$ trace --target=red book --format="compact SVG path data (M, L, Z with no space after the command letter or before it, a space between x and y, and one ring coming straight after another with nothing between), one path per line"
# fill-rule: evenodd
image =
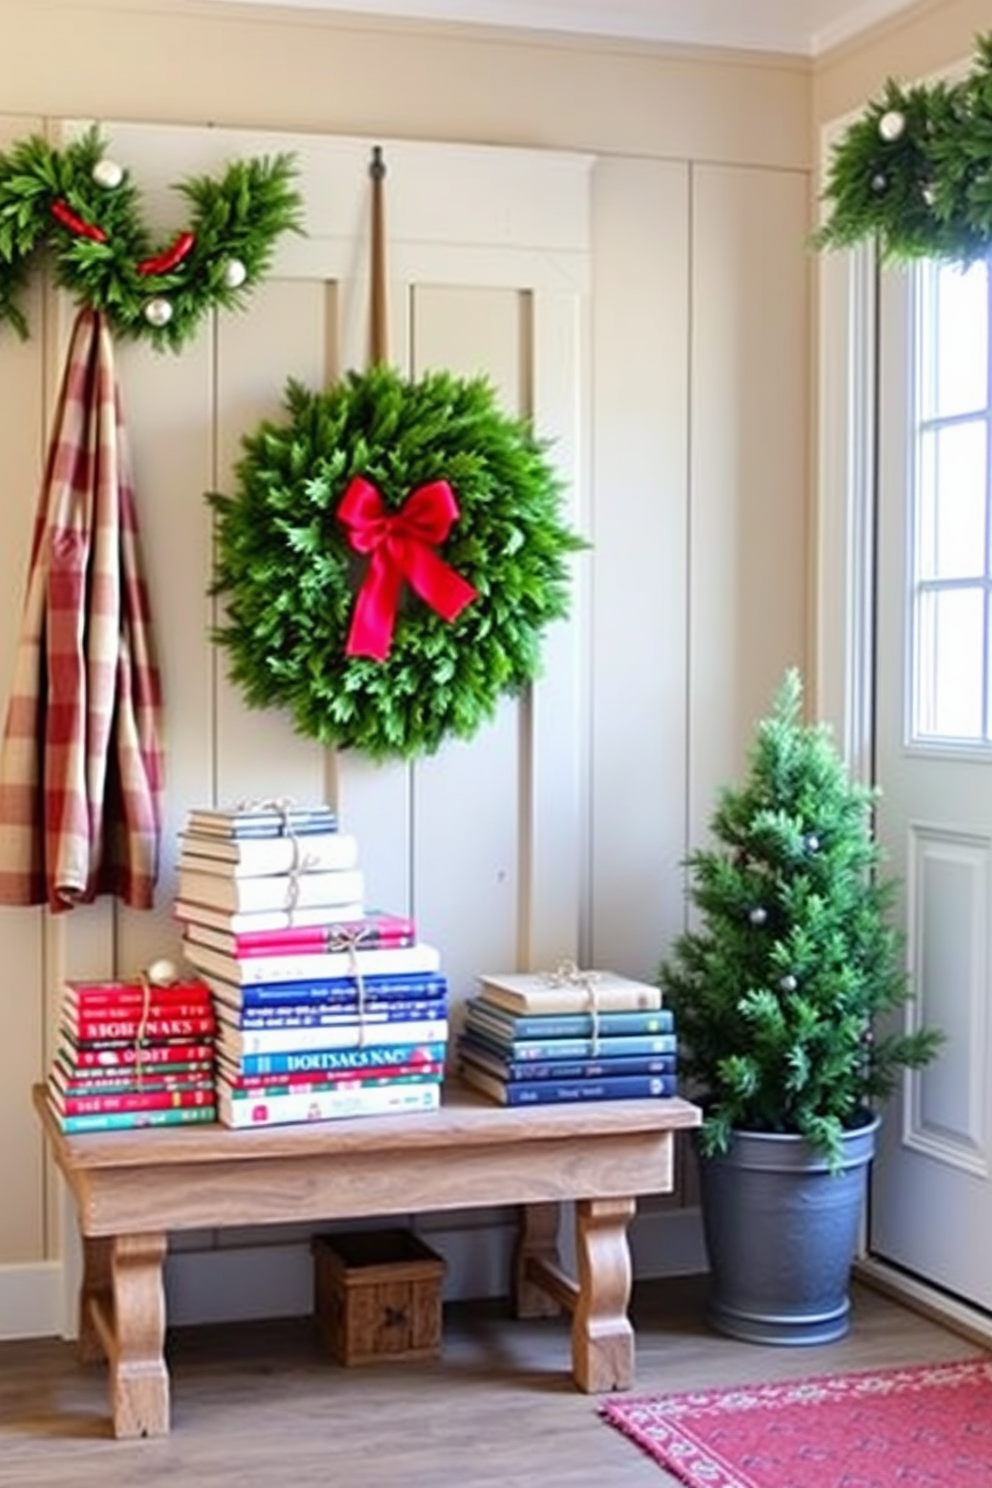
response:
M209 1106L215 1104L215 1093L212 1085L204 1089L185 1091L135 1091L123 1093L83 1095L64 1095L55 1085L49 1088L55 1110L65 1114L93 1114L107 1112L124 1112Z
M118 1019L110 1012L108 1016L74 1016L68 1011L62 1019L62 1024L73 1043L120 1043L142 1039L176 1039L191 1040L213 1035L216 1023L212 1009L186 1018L139 1018L132 1013L121 1013Z
M144 1021L147 1026L165 1021L200 1019L213 1015L213 1007L210 1001L189 1003L174 1003L167 1005L151 1003L146 1008L139 1003L116 1006L93 1006L77 1007L67 1004L63 1006L62 1015L67 1026L73 1027L96 1022L122 1022L133 1023L137 1029Z
M190 1091L209 1091L213 1089L214 1079L213 1069L177 1076L163 1077L158 1074L155 1066L146 1071L141 1067L131 1067L127 1070L119 1071L111 1080L102 1075L92 1078L85 1078L92 1072L84 1071L84 1077L70 1079L57 1069L51 1072L51 1085L65 1097L112 1095L132 1093L180 1093Z
M72 1042L63 1046L63 1058L71 1066L77 1069L125 1069L140 1062L143 1067L165 1064L208 1063L213 1060L214 1052L212 1044L201 1041L172 1041L144 1046L139 1050L135 1042L96 1043L89 1047L78 1047Z
M300 1093L337 1087L350 1081L368 1081L372 1076L377 1080L413 1075L439 1078L443 1073L444 1067L442 1062L411 1062L400 1065L365 1067L324 1072L277 1073L245 1076L233 1073L230 1066L221 1065L220 1076L232 1091L253 1094L270 1094L284 1090Z
M98 1042L135 1041L140 1036L142 1040L191 1039L214 1034L216 1025L211 1011L196 1016L143 1018L134 1016L78 1019L70 1019L67 1026L74 1041L81 1044Z
M64 1086L74 1082L107 1086L108 1088L130 1086L135 1077L135 1066L92 1067L80 1068L74 1061L71 1051L62 1045L57 1051L50 1070L50 1077ZM213 1058L194 1061L158 1062L146 1070L144 1066L137 1066L148 1080L153 1078L164 1086L210 1078L214 1067Z
M210 990L202 978L188 978L166 985L148 983L147 989L141 982L132 980L124 981L84 982L70 980L64 983L63 998L64 1005L82 1010L93 1010L100 1016L126 1008L140 1009L147 1005L154 1008L172 1008L178 1005L202 1007L209 1004Z

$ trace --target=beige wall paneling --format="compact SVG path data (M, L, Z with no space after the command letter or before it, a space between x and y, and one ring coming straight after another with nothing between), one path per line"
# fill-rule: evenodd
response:
M580 911L582 808L578 785L586 746L576 700L579 695L581 600L578 582L574 583L571 620L549 628L542 649L542 678L518 700L503 700L493 722L469 745L452 744L416 767L414 799L416 911L419 919L443 945L454 1008L473 990L479 972L548 965L577 954ZM488 374L509 412L534 419L536 428L551 441L553 457L564 481L563 504L567 520L580 529L583 479L577 451L585 435L580 415L584 377L582 283L563 293L534 282L535 270L516 253L501 273L519 273L521 288L423 287L414 296L413 339L415 370L446 366L462 375Z
M9 111L203 124L569 149L804 168L810 161L808 60L599 40L327 14L312 8L214 7L202 0L0 0L0 99Z
M222 317L218 322L218 356L216 398L217 438L216 489L233 491L233 467L242 452L242 438L256 429L263 418L280 422L285 416L282 396L289 376L318 389L328 380L329 340L329 309L333 302L332 286L314 271L313 277L275 276L262 285L246 315ZM295 732L289 715L278 709L250 709L228 677L227 654L212 647L216 703L215 792L219 802L290 797L304 803L327 798L324 751L319 745ZM223 621L223 604L215 601L213 613L218 623Z
M64 961L77 975L132 971L179 944L171 913L179 830L191 805L273 794L311 799L333 783L343 827L358 835L369 900L396 909L412 907L443 953L455 1003L484 963L516 966L538 924L547 943L573 954L579 917L578 802L574 788L583 741L573 719L580 656L573 640L548 656L545 707L510 702L474 742L447 746L428 762L376 766L297 737L281 711L249 711L225 676L225 659L210 640L211 521L205 491L227 488L242 436L264 416L278 416L288 376L322 387L343 367L365 364L368 320L368 142L105 123L108 153L131 168L143 187L149 219L167 237L182 222L170 184L196 171L216 172L230 156L294 150L307 212L307 236L280 247L272 275L241 316L222 315L177 357L128 347L119 360L136 470L141 525L163 670L169 769L163 871L155 913L143 916L104 902L74 916ZM589 160L532 152L386 144L388 257L396 359L417 369L444 364L459 372L489 371L513 411L534 411L543 431L560 442L576 511L585 296L588 288ZM182 1317L190 1299L203 1298L192 1244L170 1261L170 1293ZM291 1283L241 1287L238 1305L260 1296L299 1311L308 1273L303 1247ZM273 1236L246 1231L223 1237L239 1249L241 1278L254 1248L271 1251ZM532 789L538 760L550 806ZM557 879L550 873L551 844L565 859ZM67 1232L62 1247L74 1272L74 1238ZM217 1297L217 1315L231 1315L231 1298Z
M693 170L690 513L689 552L689 844L703 839L720 784L739 775L745 750L787 664L806 665L808 352L806 338L809 268L807 181L801 174L703 166Z
M385 200L391 361L416 373L442 364L461 374L488 372L512 409L520 407L518 391L531 355L523 338L522 297L537 289L580 295L588 280L588 162L585 157L542 152L446 146L439 150L395 140L382 143L387 174ZM342 752L335 762L342 819L359 836L371 897L388 907L415 909L427 938L441 942L454 996L479 967L478 955L491 946L512 882L500 876L520 867L507 839L520 798L516 785L518 737L512 713L505 710L468 745L447 743L434 759L409 765L375 765ZM368 352L367 145L355 165L363 182L352 234L353 273L342 303L342 366L363 366ZM505 921L500 960L517 962L516 919ZM472 834L464 830L484 809L496 835ZM501 781L506 783L512 805L501 821L497 810ZM480 891L484 882L494 886L487 905ZM440 889L453 890L460 909ZM469 893L475 909L464 914Z
M690 294L690 173L687 163L601 159L595 172L594 259L595 426L592 671L591 832L588 860L592 963L653 981L664 949L685 921L681 862L686 851L688 510ZM672 1232L674 1200L643 1200L636 1254L647 1271L692 1249L691 1242ZM686 1156L677 1144L679 1190Z
M542 675L529 694L529 722L530 820L528 908L520 944L521 966L553 967L563 955L581 959L588 948L589 734L588 685L592 623L588 552L570 559L573 582L570 618L549 628L542 656ZM588 540L590 529L591 495L587 473L591 465L591 369L589 315L578 293L556 288L554 292L536 291L531 300L532 404L536 428L551 440L554 456L565 483L564 510L572 527Z
M690 282L689 168L683 163L617 160L598 162L595 179L595 506L593 516L592 832L589 861L594 962L634 976L653 978L665 946L684 921L680 863L686 849L687 593Z
M45 1252L43 1154L30 1104L30 1085L43 1067L45 1034L44 923L42 910L3 907L0 911L0 940L5 971L0 986L0 1129L3 1133L0 1162L0 1262L21 1263L38 1260ZM19 637L44 444L44 329L40 288L35 280L24 302L31 337L23 342L9 327L0 332L0 595L0 696L5 717ZM0 1269L0 1333L17 1327L24 1282L22 1275ZM42 127L38 118L0 118L0 150Z
M453 741L412 767L412 825L414 909L424 937L443 948L452 1011L473 991L478 973L517 965L519 920L528 865L522 856L529 837L527 804L521 793L528 778L524 710L510 699L502 701L492 722L470 742ZM508 413L520 413L524 367L530 358L522 312L522 296L517 290L426 285L413 290L411 325L414 375L445 367L460 376L488 375Z
M488 374L510 412L530 413L538 387L568 387L565 403L547 396L533 410L538 430L556 441L556 458L569 487L569 503L576 499L577 485L570 452L578 443L579 388L582 369L576 328L561 338L559 320L579 326L579 307L588 282L588 161L582 156L444 147L442 167L418 168L415 150L394 141L385 148L392 359L416 374L444 366L460 375ZM533 924L541 923L549 941L561 937L561 914L553 894L541 895L534 855L552 799L531 794L534 760L546 746L548 730L535 729L532 699L502 702L495 719L470 742L450 741L433 757L410 764L373 767L342 754L337 763L344 820L372 845L366 857L374 898L404 892L426 938L442 947L454 1014L479 971L527 963ZM557 658L554 633L545 644L543 691L562 697L576 684L577 657ZM580 741L573 734L558 759L558 779L575 773ZM576 879L565 873L561 884L570 885L570 928L577 924ZM402 868L410 874L405 887L397 879Z

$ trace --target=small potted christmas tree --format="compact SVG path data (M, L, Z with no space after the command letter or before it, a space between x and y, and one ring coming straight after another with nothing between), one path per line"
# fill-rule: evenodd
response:
M815 1343L842 1336L848 1327L850 1274L879 1118L876 1108L892 1093L901 1070L925 1065L937 1052L942 1035L925 1027L896 1026L891 1014L911 1000L900 938L888 919L897 883L883 875L871 817L875 792L852 780L826 726L802 722L802 683L797 670L787 672L769 717L759 724L743 784L722 790L711 824L713 843L689 855L689 897L698 913L661 967L660 981L680 1030L681 1066L706 1112L698 1137L704 1228L711 1269L710 1319L721 1332L762 1343Z

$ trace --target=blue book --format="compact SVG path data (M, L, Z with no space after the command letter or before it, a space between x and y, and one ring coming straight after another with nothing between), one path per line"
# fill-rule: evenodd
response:
M283 811L273 806L214 808L193 808L188 815L186 831L227 838L296 836L337 830L337 816L334 810L322 803L311 806L289 807Z
M352 1022L316 1028L281 1028L243 1029L222 1021L219 1026L216 1048L218 1053L234 1060L246 1055L298 1054L304 1052L361 1048L367 1045L386 1043L426 1045L448 1040L449 1026L446 1018L391 1022L382 1024Z
M567 1080L610 1077L621 1075L667 1075L676 1073L677 1062L676 1054L644 1055L618 1055L603 1059L539 1061L514 1061L492 1053L469 1037L463 1037L459 1046L460 1057L470 1060L481 1069L504 1081Z
M466 1083L482 1091L501 1104L511 1106L627 1099L672 1097L676 1094L676 1078L674 1074L626 1076L566 1081L551 1080L504 1082L466 1062L460 1071Z
M212 1104L208 1106L190 1107L168 1107L141 1111L70 1114L57 1116L59 1127L65 1134L206 1123L214 1123L217 1119L216 1107Z
M569 1059L603 1059L616 1055L644 1055L673 1054L677 1052L676 1034L672 1033L649 1035L629 1035L616 1037L559 1039L500 1039L472 1025L471 1034L473 1040L491 1053L511 1061L551 1061Z
M358 1023L358 1003L346 1007L338 1005L325 1009L309 1004L223 1010L220 1016L232 1026L245 1029L333 1027ZM420 1002L368 1003L364 1004L362 1021L368 1024L446 1019L447 1003L442 999Z
M209 975L205 979L216 997L222 1002L235 1007L263 1007L303 1003L357 1005L357 983L353 977L234 984ZM441 973L406 973L395 975L371 975L362 977L366 1005L377 1001L393 1002L405 999L423 1001L443 999L447 994L447 980Z
M425 1062L443 1062L447 1045L443 1042L436 1043L383 1045L371 1047L347 1048L243 1055L238 1062L240 1073L246 1076L258 1074L292 1073L400 1066L411 1062L411 1054Z
M466 1017L469 1024L488 1028L508 1040L524 1038L570 1038L591 1036L595 1021L590 1013L560 1014L512 1014L480 997L473 997L466 1000ZM601 1035L652 1034L674 1032L674 1017L671 1009L664 1008L653 1011L627 1011L598 1013L595 1025Z

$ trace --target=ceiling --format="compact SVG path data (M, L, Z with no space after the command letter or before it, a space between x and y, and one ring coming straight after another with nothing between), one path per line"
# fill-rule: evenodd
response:
M284 4L304 8L406 18L464 22L658 42L736 47L815 56L913 4L916 0L237 0L237 3Z

